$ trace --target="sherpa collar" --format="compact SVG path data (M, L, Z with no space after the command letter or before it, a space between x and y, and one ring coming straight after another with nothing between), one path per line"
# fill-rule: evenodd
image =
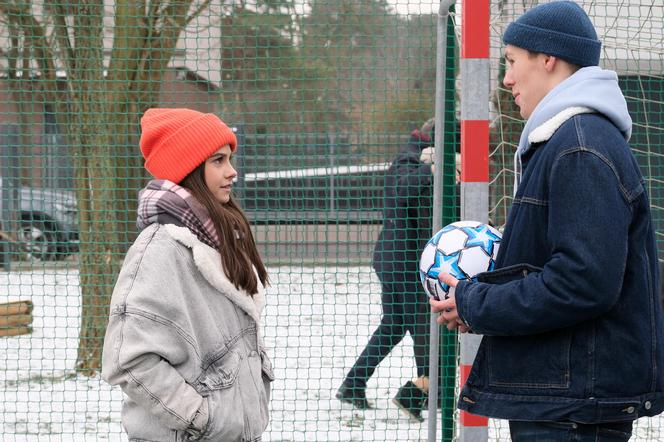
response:
M242 289L237 289L233 284L226 276L221 266L221 258L219 253L211 247L203 243L187 228L169 224L162 226L172 238L192 250L195 264L205 279L231 301L248 314L258 323L260 323L260 316L265 305L265 299L264 288L258 279L258 292L252 296Z
M549 140L562 124L576 115L586 113L591 113L595 111L587 107L581 107L577 106L568 108L560 112L539 126L532 130L528 136L528 140L529 144L541 143Z

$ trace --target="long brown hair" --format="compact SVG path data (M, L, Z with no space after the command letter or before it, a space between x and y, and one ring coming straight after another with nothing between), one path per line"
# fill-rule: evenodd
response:
M244 213L232 196L228 202L224 204L220 203L209 190L205 182L204 173L205 161L182 180L180 184L184 187L208 210L218 235L220 242L218 250L221 256L221 261L226 277L239 289L243 289L251 295L258 293L257 279L253 269L255 268L261 283L265 286L269 280L266 269L259 254L251 231L249 222Z

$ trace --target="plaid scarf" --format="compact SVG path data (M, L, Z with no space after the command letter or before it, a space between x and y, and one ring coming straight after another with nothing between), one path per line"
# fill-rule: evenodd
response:
M213 223L207 209L195 199L188 190L168 180L151 180L145 188L140 191L137 212L137 226L141 231L153 223L164 224L174 224L184 226L197 236L200 241L216 249L220 247L220 241Z

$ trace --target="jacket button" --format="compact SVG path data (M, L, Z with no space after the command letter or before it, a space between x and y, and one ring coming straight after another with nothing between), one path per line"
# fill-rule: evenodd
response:
M630 414L634 413L635 409L633 406L629 406L626 410L626 412Z
M646 401L644 405L645 409L647 410L651 409L651 405L652 406L650 401Z

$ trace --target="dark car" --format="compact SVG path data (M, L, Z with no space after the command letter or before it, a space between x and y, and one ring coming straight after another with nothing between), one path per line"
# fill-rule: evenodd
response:
M21 187L18 193L18 212L16 216L18 223L17 240L22 246L23 251L27 252L32 258L42 260L53 260L62 259L72 253L78 251L78 209L74 192L62 190L26 187ZM6 214L2 209L3 199L0 197L0 213ZM0 178L0 191L2 188L2 178Z

